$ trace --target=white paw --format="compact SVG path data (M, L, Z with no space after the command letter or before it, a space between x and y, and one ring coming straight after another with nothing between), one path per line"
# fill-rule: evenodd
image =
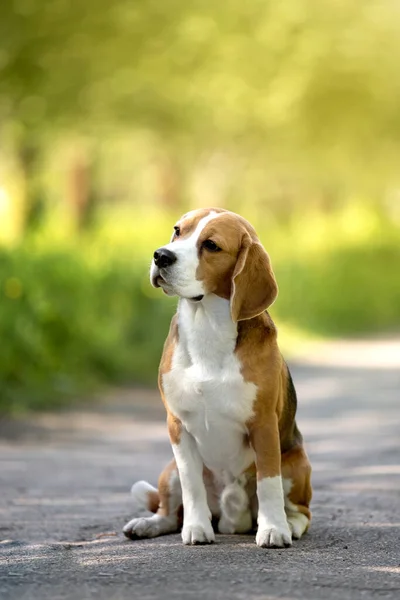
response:
M207 522L201 523L197 523L189 525L184 525L182 531L182 537L183 543L187 545L204 544L209 544L215 542L215 535L211 523L207 519Z
M288 527L280 526L269 526L269 527L258 529L256 537L256 541L257 545L264 548L281 547L290 546L292 543L292 537L290 531Z
M133 519L126 524L123 528L123 532L125 536L132 539L136 537L153 537L157 535L156 530L153 523L151 523L150 518L145 518L142 517Z
M291 532L294 539L300 539L307 529L309 524L309 519L303 514L299 512L299 513L290 514L288 517L288 521Z
M142 517L133 519L126 524L123 528L123 532L125 536L131 539L142 538L150 538L176 531L177 527L176 520L172 518L164 517L157 515L152 515L151 517L145 518Z

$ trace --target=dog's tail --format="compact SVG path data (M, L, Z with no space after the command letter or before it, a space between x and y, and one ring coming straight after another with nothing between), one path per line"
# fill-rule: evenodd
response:
M133 503L133 518L147 516L149 512L156 513L159 506L159 491L146 481L139 481L132 485L131 492Z

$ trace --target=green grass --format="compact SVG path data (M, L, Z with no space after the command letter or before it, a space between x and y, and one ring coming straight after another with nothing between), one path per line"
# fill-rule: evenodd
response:
M4 413L59 406L107 385L129 382L155 384L159 359L176 301L151 288L148 279L148 259L153 248L169 237L170 219L161 219L157 226L152 220L151 234L146 238L146 220L141 218L140 241L132 237L134 225L120 221L120 227L101 228L74 244L70 240L56 243L53 234L43 232L35 239L29 239L16 248L0 248L0 411ZM392 227L370 228L362 234L348 233L332 218L329 222L323 221L324 234L314 223L306 232L298 220L285 230L273 230L261 237L270 252L280 288L280 294L271 312L282 332L282 345L286 351L305 335L345 336L400 331L400 254L399 231Z

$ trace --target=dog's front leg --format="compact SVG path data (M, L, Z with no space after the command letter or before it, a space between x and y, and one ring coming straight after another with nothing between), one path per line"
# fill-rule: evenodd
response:
M215 535L211 523L211 513L208 506L206 491L203 479L203 462L194 439L177 419L169 419L169 425L170 437L175 458L179 473L182 491L183 508L184 514L182 534L183 544L200 544L211 543L215 541Z
M281 458L278 423L275 414L268 422L261 425L255 424L250 433L250 438L256 457L257 479L258 514L258 529L255 542L261 547L280 547L291 545L292 539L284 508L284 496L281 473Z

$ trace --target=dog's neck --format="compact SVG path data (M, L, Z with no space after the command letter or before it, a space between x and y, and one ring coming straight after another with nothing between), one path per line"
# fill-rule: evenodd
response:
M237 337L237 324L232 321L229 301L212 294L208 294L199 302L181 298L178 307L179 338L190 364L198 366L208 372L213 372L222 368L235 349Z

